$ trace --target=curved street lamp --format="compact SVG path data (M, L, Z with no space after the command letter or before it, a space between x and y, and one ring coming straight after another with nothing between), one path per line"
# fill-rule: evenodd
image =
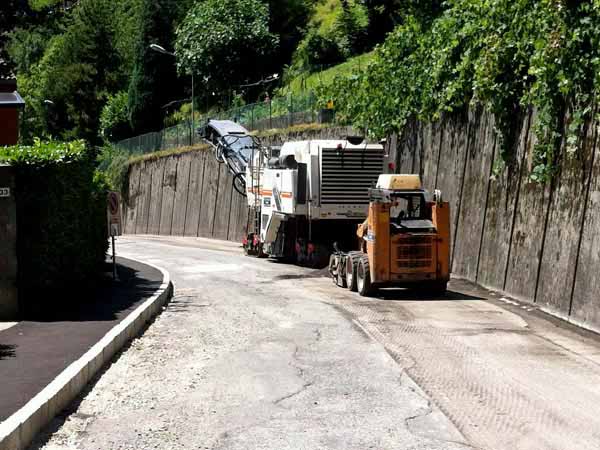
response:
M263 85L273 82L279 79L279 75L280 74L276 73L269 76L254 83L246 84L238 86L241 87L252 87L256 86Z
M167 51L165 48L157 44L153 44L150 44L149 48L152 50L162 54L165 54L171 56L176 57L176 54L172 52Z

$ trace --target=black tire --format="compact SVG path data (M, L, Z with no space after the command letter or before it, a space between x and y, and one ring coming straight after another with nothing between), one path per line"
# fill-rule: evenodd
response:
M269 256L268 254L264 252L262 243L259 243L258 246L257 254L257 258L261 259L268 258Z
M251 248L250 242L252 242L253 236L252 234L247 236L247 241L245 245L243 245L244 252L245 256L256 256L256 255L255 251Z
M356 280L357 288L358 292L361 296L368 297L372 295L374 291L373 287L371 283L370 274L370 268L368 258L368 256L364 255L359 259L356 274Z
M337 277L336 284L340 287L345 288L347 287L346 274L346 259L345 257L341 256L338 261L337 272Z
M233 179L233 186L236 192L237 192L244 197L247 197L245 177L245 174L240 172L235 175Z
M346 268L346 286L350 291L356 292L357 290L356 275L355 277L358 262L363 252L353 251L348 253L345 266Z
M330 254L329 268L329 272L332 278L333 283L337 285L338 274L337 269L337 255L333 254L331 256Z

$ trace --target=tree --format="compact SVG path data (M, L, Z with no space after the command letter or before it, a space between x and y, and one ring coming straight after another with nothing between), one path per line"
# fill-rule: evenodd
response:
M194 74L210 78L214 86L223 90L263 77L268 71L268 57L273 54L278 44L278 37L269 30L269 15L268 6L260 0L207 0L197 3L189 12L177 31L176 51L180 71L189 74Z
M367 9L369 16L368 36L371 44L375 44L383 42L387 34L392 31L395 27L405 22L406 17L413 16L424 22L429 22L440 14L442 10L442 0L359 0Z
M293 54L305 34L305 30L313 5L313 0L268 0L269 10L269 27L270 31L279 36L279 45L276 58L273 58L272 72L277 71L283 66L290 63Z
M100 122L101 127L100 131L102 136L106 139L112 142L126 138L131 134L130 117L128 106L128 94L125 92L121 92L110 96L102 111Z
M120 58L113 45L112 17L109 0L80 0L67 21L64 32L51 39L40 61L32 66L28 74L19 74L19 79L29 107L33 109L35 116L45 122L46 128L50 134L64 138L80 137L92 143L98 143L99 118L108 93L117 91L119 86L123 81ZM37 134L42 131L39 126L31 130ZM53 102L49 105L45 100Z
M177 7L177 0L143 0L141 12L139 34L136 46L135 60L129 88L129 108L131 125L135 133L141 133L158 130L162 123L162 112L161 107L182 93L178 82L175 62L167 55L160 54L148 48L152 44L159 44L165 47L171 47L174 34L172 25L173 19L170 14L179 11Z
M33 24L37 23L42 19L46 19L46 14L34 11L30 6L27 0L2 0L0 3L0 76L9 74L13 69L13 65L9 58L8 49L8 42L10 38L10 34L15 28L29 24Z
M369 47L369 43L367 39L368 15L364 6L358 3L354 3L350 4L348 0L341 0L341 10L339 15L336 20L333 33L340 49L343 55L347 58L354 56L363 52Z

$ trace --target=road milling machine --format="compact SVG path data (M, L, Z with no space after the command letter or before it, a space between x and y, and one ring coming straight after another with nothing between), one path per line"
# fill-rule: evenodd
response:
M366 218L369 205L368 189L374 187L380 174L384 171L384 149L381 144L367 144L363 138L350 137L339 140L319 140L287 142L279 149L267 149L255 153L246 170L246 183L248 204L253 217L253 226L244 242L245 253L256 256L268 256L314 267L326 267L335 241L352 249L356 227Z
M378 180L377 187L369 190L369 207L368 218L356 229L359 251L342 252L337 244L336 251L330 257L329 271L337 285L358 292L363 296L371 296L378 288L393 287L413 287L424 288L436 294L445 292L450 273L449 261L450 245L450 212L449 203L442 201L441 192L436 191L432 194L423 189L418 175L381 175Z

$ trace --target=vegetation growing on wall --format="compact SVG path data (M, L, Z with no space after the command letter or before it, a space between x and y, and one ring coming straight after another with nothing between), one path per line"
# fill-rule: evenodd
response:
M538 0L476 0L472 1L448 0L442 14L430 21L409 15L378 49L369 69L354 77L338 78L334 87L321 92L324 101L334 96L340 119L368 129L373 135L381 136L400 131L409 117L414 116L426 121L436 120L442 113L463 110L471 103L481 103L496 116L498 132L505 160L509 158L514 137L514 123L523 109L533 106L538 112L535 127L538 140L534 155L532 179L539 181L548 180L554 172L558 146L564 133L569 153L576 153L583 124L591 116L600 74L600 1ZM568 112L570 119L567 128L563 128L564 115Z

